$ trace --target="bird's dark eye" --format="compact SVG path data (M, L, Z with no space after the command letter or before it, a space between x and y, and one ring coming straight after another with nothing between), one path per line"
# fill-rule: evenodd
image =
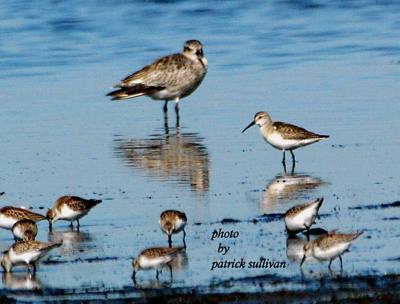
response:
M204 50L200 49L196 51L196 54L200 56L203 56L203 51Z
M191 49L189 47L185 46L184 49L184 51L190 51Z

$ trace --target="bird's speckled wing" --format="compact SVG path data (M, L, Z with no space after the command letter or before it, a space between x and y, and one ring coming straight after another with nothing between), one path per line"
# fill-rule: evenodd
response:
M151 64L146 66L140 70L123 79L118 86L123 87L130 87L138 84L142 84L147 86L163 88L178 85L184 83L189 83L195 80L197 76L191 65L193 64L192 61L182 54L174 54L169 56L163 57L157 60Z
M300 127L290 124L278 121L273 123L273 128L281 134L284 139L303 140L308 139L317 138L328 137L326 136L317 134Z

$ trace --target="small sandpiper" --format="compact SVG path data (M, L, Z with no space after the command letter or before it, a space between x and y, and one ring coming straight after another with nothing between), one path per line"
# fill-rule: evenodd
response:
M101 202L101 200L93 199L86 199L76 196L62 196L56 200L52 208L48 210L46 216L48 220L49 224L49 229L51 232L52 224L58 220L70 221L71 228L73 228L73 221L77 221L77 225L78 231L80 226L79 219L88 214L89 211L95 206Z
M172 269L169 264L180 252L185 249L182 247L155 247L149 248L144 250L132 261L133 271L132 279L136 282L136 274L139 270L156 269L156 279L158 279L163 267L166 265L169 267L171 274L171 281L172 279Z
M183 243L185 248L186 246L185 239L186 235L185 228L187 222L187 218L185 213L175 210L166 210L160 214L160 218L159 222L161 230L166 234L168 235L168 243L170 247L172 246L172 242L171 238L172 234L176 234L182 231L183 231Z
M26 218L15 223L11 229L15 240L23 240L25 241L30 240L34 240L37 234L37 226L35 222Z
M290 151L292 157L293 165L295 162L295 157L293 151L294 150L301 147L306 146L319 141L325 138L329 138L329 135L322 135L311 132L303 128L287 123L277 121L273 122L270 116L267 112L259 112L255 114L254 119L242 132L242 133L252 126L256 124L260 126L260 131L265 140L276 149L283 151L283 157L282 162L285 168L285 151Z
M40 259L46 255L52 248L58 247L62 245L62 243L46 243L33 240L27 241L18 241L11 246L4 254L1 260L1 265L5 272L11 272L12 266L23 264L28 266L29 271L35 273L36 269L35 263Z
M203 53L203 47L200 41L196 40L189 40L184 43L183 52L163 57L144 67L140 70L128 76L115 86L118 89L107 94L107 96L111 96L113 100L121 100L146 95L157 100L165 100L163 111L167 113L167 104L169 100L175 101L175 110L178 116L179 108L178 104L180 99L190 95L201 83L207 72L208 62Z
M304 247L304 255L302 260L299 267L301 267L306 259L311 256L319 260L329 260L328 268L330 269L332 261L339 256L340 261L341 269L343 268L342 258L341 256L350 246L352 242L362 234L362 232L344 234L333 232L329 232L328 234L320 235L317 239L309 241Z
M323 198L319 198L314 201L294 206L287 211L284 218L287 231L289 235L293 235L306 230L308 232L310 228L315 222L318 212L323 202Z
M40 214L36 213L33 212L27 209L19 208L11 206L5 206L0 209L0 227L3 228L7 229L11 229L15 223L23 219L26 219L31 220L35 222L41 221L46 219L46 217Z

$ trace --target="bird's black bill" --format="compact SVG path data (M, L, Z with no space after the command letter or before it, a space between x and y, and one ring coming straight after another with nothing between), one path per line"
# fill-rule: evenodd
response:
M304 262L305 262L306 256L304 255L301 261L300 266L301 268Z
M243 130L241 133L244 133L246 130L254 125L255 125L255 121L253 121L244 129Z

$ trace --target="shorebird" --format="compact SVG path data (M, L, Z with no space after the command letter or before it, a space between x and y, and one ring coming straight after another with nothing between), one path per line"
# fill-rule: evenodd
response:
M46 243L33 240L27 241L18 241L11 246L4 254L1 260L1 265L5 272L11 272L13 266L22 264L27 265L29 270L35 273L36 269L35 263L40 259L46 255L51 249L61 246L62 243Z
M101 202L101 200L93 199L86 199L76 196L62 196L56 200L52 208L48 210L46 216L48 220L49 224L49 230L53 229L52 228L52 224L58 220L70 221L71 228L73 228L73 221L77 221L77 225L78 231L80 226L79 219L88 214L89 211L95 206Z
M185 249L182 247L152 247L154 248L149 248L142 251L132 262L133 272L132 278L135 282L136 274L139 270L156 269L156 277L158 281L158 279L162 269L165 265L168 265L171 273L171 281L172 279L172 269L169 264L180 252Z
M36 222L47 219L46 218L46 217L40 214L38 214L26 209L14 207L12 206L5 206L0 209L0 227L3 228L7 229L11 229L15 223L23 219L27 219Z
M329 138L329 135L323 135L317 134L300 127L287 123L277 121L273 122L270 116L267 112L259 112L255 114L254 119L242 132L242 133L252 126L256 124L260 126L260 131L265 140L272 146L277 149L283 151L283 157L282 162L285 168L285 151L290 151L292 157L293 165L295 162L295 157L293 151L294 150L301 147L306 146L319 141L325 138Z
M318 212L323 202L323 198L319 198L314 201L294 206L287 211L284 218L287 231L290 235L296 234L305 230L308 232L310 228L315 222Z
M15 223L11 229L15 240L26 240L24 241L30 240L34 240L37 234L37 226L35 222L26 218Z
M190 95L201 83L207 72L208 62L203 53L203 47L200 41L196 40L189 40L184 43L183 52L163 57L146 66L123 79L119 83L114 86L118 89L107 94L107 96L111 96L113 100L121 100L146 95L153 99L165 101L163 109L166 114L167 106L169 100L175 101L175 110L178 116L179 108L178 104L180 99Z
M186 235L185 228L187 222L187 218L185 213L175 210L166 210L160 214L160 219L159 221L160 227L163 232L168 235L168 243L170 247L172 246L172 242L171 238L172 234L176 234L182 231L183 231L183 239L184 247L186 247L185 239Z
M348 234L344 234L333 232L329 232L328 234L320 235L317 239L309 241L304 247L304 255L302 260L300 264L300 268L302 266L307 257L311 256L319 260L329 260L328 268L331 269L331 263L335 258L339 257L340 261L341 269L343 268L342 258L341 256L350 246L352 242L362 234L362 232L352 233Z

